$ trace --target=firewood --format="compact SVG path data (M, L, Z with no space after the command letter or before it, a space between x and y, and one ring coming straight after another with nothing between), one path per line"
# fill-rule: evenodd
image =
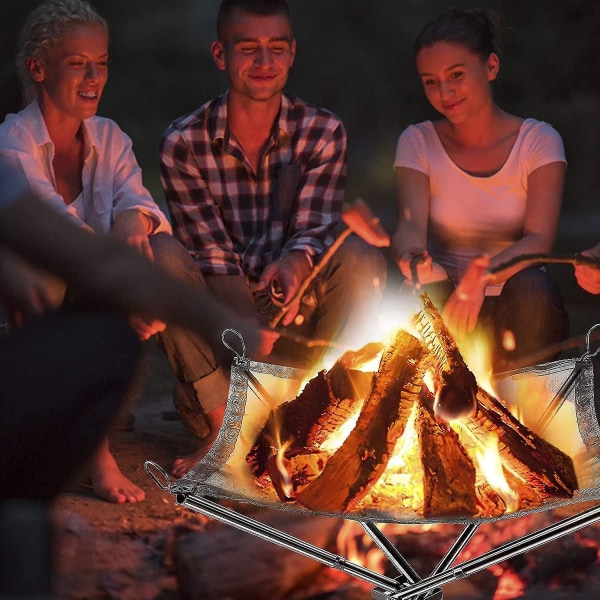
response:
M564 453L535 434L522 424L506 409L502 403L481 388L477 388L475 398L477 411L464 422L483 442L490 433L497 433L499 440L499 450L504 466L512 469L543 498L552 495L571 497L577 489L577 481L572 460ZM463 375L468 369L453 339L437 310L426 295L422 295L424 309L416 318L417 327L426 340L438 369L449 374L446 382L463 381ZM462 386L470 388L471 376L466 375L466 383L460 383L453 389L460 390ZM525 498L526 503L531 499Z
M331 452L314 449L302 449L287 453L280 457L274 455L267 461L267 470L273 486L281 501L285 502L293 499L305 489L323 470L325 465L331 456Z
M278 445L288 442L288 451L306 448L319 448L344 422L357 414L371 387L373 374L349 368L359 366L364 362L370 360L379 353L379 345L370 345L358 352L345 352L328 372L322 371L309 381L299 395L294 399L279 406L271 415L247 457L247 461L251 466L255 476L259 477L265 472L267 460L275 452Z
M297 502L310 509L335 513L342 513L350 510L358 504L374 481L378 479L385 469L396 441L403 433L413 404L418 400L424 371L420 364L426 351L420 341L404 331L400 331L392 344L384 353L369 396L362 409L354 429L328 462L323 472L296 497Z
M475 416L467 420L466 425L476 436L483 440L488 435L494 433L498 436L498 449L504 466L510 468L539 494L541 500L549 496L572 497L578 488L578 484L572 459L560 450L531 431L510 413L503 404L484 390L480 388L477 395L478 411Z
M439 424L431 413L421 404L418 410L416 425L420 443L421 460L423 471L423 514L426 518L444 516L470 516L475 514L477 509L477 499L475 491L475 483L476 473L474 464L463 448L456 433L451 429Z
M431 353L431 358L438 377L434 409L437 416L446 420L451 420L465 417L474 414L477 404L476 400L477 386L476 379L467 366L454 340L437 309L425 293L421 297L423 304L423 310L416 315L414 320L417 328L425 340L427 346Z

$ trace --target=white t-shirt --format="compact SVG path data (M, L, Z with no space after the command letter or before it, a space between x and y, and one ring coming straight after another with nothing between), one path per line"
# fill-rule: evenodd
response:
M535 169L553 162L566 162L564 148L560 135L551 125L534 119L525 119L522 124L516 140L505 163L497 173L484 177L470 175L457 166L447 154L431 121L409 126L400 136L397 145L394 168L407 167L423 173L429 178L430 190L428 250L434 260L444 267L453 283L458 283L473 258L486 252L491 258L522 238L526 208L528 177ZM487 287L485 295L498 295L502 288L502 284Z

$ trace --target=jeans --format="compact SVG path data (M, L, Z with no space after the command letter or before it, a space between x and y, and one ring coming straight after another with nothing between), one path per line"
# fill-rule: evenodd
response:
M313 283L301 306L301 312L304 319L301 324L287 326L290 332L308 338L343 343L350 342L353 337L369 329L371 321L376 318L376 309L386 282L386 265L382 254L355 236L350 236L333 256ZM202 384L217 376L218 371L227 369L227 365L216 356L206 340L183 328L169 325L164 332L158 334L158 344L165 353L177 379L186 385L188 391L195 394L201 413L226 402L227 398L220 384L220 398L208 398L211 386ZM165 235L155 235L151 239L156 264L176 275L207 289L207 284L199 268L182 245L175 239ZM326 352L322 347L311 348L281 336L275 345L270 361L291 366L310 366ZM273 315L278 309L264 293L255 293L255 302L258 310L266 315Z

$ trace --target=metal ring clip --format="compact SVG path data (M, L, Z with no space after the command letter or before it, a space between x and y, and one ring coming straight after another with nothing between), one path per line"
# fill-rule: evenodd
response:
M144 467L147 472L161 489L166 491L170 491L171 482L169 477L167 473L157 464L150 460L144 462ZM166 483L163 483L159 478L155 472L155 469L160 474Z
M593 357L600 353L600 344L598 347L592 354L590 350L591 335L594 330L600 328L600 324L596 324L590 328L586 336L586 351L585 356L588 357Z

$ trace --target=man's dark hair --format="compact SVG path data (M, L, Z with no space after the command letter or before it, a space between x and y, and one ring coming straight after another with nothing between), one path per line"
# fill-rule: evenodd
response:
M223 0L220 5L217 18L217 31L218 39L222 42L225 27L234 12L239 10L254 15L265 16L282 15L286 16L291 24L291 13L287 0Z

